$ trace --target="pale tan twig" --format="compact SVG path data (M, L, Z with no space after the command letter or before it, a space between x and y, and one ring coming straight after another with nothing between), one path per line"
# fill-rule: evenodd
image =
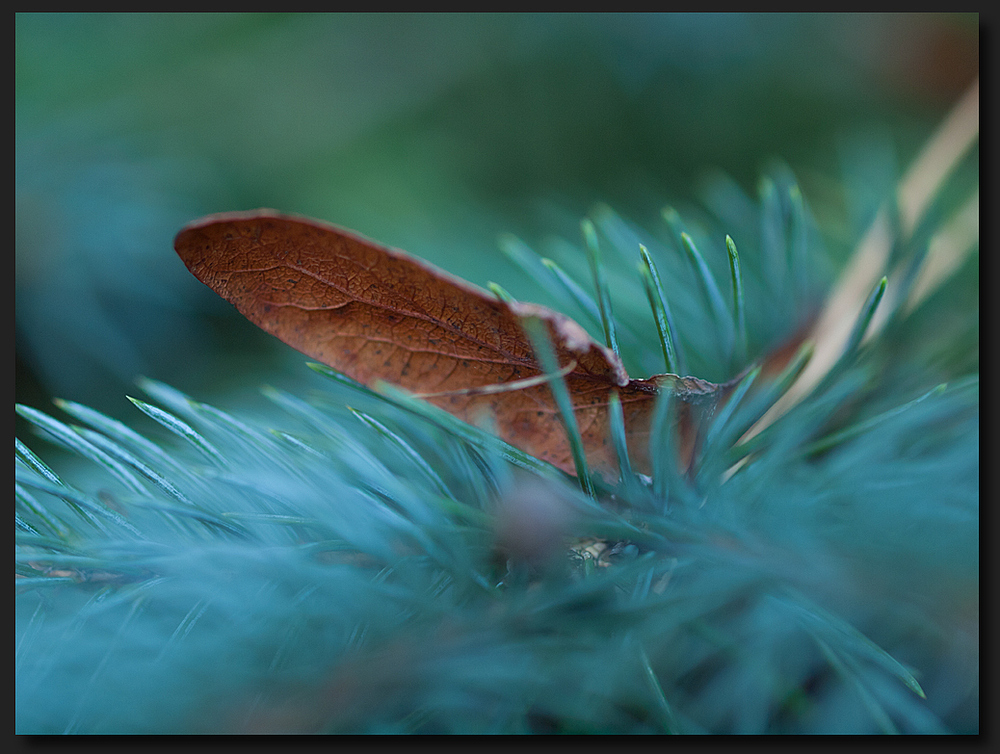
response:
M861 309L880 277L885 275L889 255L894 239L888 211L882 210L862 239L806 339L814 342L814 354L806 368L780 400L753 425L740 440L745 441L773 423L812 391L840 358ZM913 163L899 185L896 197L902 232L907 235L913 232L936 193L979 136L979 84L977 79L963 96ZM978 191L939 236L942 251L928 256L908 301L917 302L953 272L978 238ZM890 274L886 295L868 330L868 339L885 324L885 314L894 308L899 291L892 288L894 276ZM969 238L974 228L975 238Z

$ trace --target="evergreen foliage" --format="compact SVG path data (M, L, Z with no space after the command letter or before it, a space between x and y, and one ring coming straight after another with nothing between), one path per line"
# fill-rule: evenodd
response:
M847 350L817 389L754 437L744 436L798 375L809 346L780 375L752 369L709 427L695 467L679 472L670 400L661 400L652 434L653 476L632 473L620 429L612 437L626 462L620 480L574 479L399 391L366 389L317 364L324 387L305 395L265 387L274 412L258 416L226 411L147 379L133 405L162 431L143 433L80 404L60 401L65 420L26 405L16 410L40 433L86 463L64 474L21 440L16 441L16 723L21 733L937 733L978 731L979 497L978 318L949 320L950 342L920 335L979 284L975 256L911 312L904 296L882 297L883 282L861 312ZM660 373L666 363L710 380L730 379L787 341L813 313L829 283L819 239L800 192L786 169L769 173L742 220L666 211L661 228L637 228L607 207L597 207L558 260L545 259L514 238L503 247L575 317L619 351L633 375ZM892 270L921 260L941 222L936 219L894 250ZM888 323L864 341L870 320L888 304Z

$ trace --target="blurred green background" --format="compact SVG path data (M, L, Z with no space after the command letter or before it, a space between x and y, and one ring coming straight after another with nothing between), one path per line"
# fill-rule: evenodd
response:
M51 395L79 401L131 422L136 413L126 399L139 375L160 379L207 402L251 394L262 382L307 379L302 357L253 327L188 273L171 248L174 235L184 224L206 213L267 207L326 219L414 253L480 285L495 280L518 297L548 303L498 251L497 234L510 231L541 250L550 234L578 240L580 220L597 201L648 227L659 227L662 205L697 201L708 177L723 172L752 197L766 161L779 157L795 171L834 259L846 253L895 179L979 72L979 15L742 15L582 15L18 14L16 18L16 400L49 411Z

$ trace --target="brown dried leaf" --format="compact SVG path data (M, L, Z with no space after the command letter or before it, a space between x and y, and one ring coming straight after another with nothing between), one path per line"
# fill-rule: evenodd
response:
M486 414L491 415L498 434L503 440L570 473L574 473L572 455L549 388L520 322L526 315L545 320L572 401L589 463L604 473L618 470L609 434L608 401L612 389L619 392L634 466L645 470L650 419L657 392L665 387L681 398L682 462L686 467L694 447L691 407L713 408L727 388L692 377L661 375L645 380L630 380L616 354L593 340L577 323L554 311L532 304L502 302L492 295L402 251L387 248L351 232L318 221L262 210L207 216L187 226L177 236L174 247L192 274L236 306L250 321L300 351L368 386L381 379L418 394L464 421L475 423Z

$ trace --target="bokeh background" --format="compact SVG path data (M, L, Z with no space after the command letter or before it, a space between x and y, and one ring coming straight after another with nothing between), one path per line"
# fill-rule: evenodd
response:
M696 15L582 15L20 14L15 16L16 300L16 400L49 411L51 396L72 399L132 422L136 412L126 400L140 375L162 380L207 402L243 401L263 383L309 379L302 357L250 325L187 272L171 248L174 234L202 214L266 206L336 222L423 257L478 284L495 280L519 297L548 303L498 250L497 235L512 232L540 250L553 237L579 237L579 219L599 201L639 223L657 227L662 206L694 202L723 175L753 197L761 171L773 158L785 162L798 178L832 259L844 258L895 180L979 71L979 14Z

